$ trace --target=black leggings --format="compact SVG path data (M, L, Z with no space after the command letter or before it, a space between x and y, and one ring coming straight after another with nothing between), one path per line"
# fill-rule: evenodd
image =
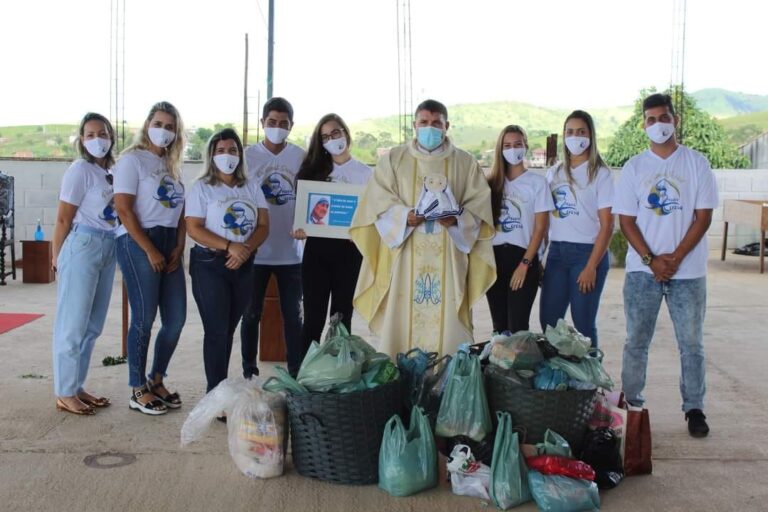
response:
M313 341L319 341L326 323L326 318L330 297L330 314L341 313L344 324L351 333L351 319L353 311L353 297L362 260L362 256L350 240L309 237L305 244L302 265L302 279L304 314L303 338L305 351Z
M538 255L533 258L532 265L527 272L523 287L515 291L510 288L510 282L514 271L523 259L526 249L510 244L493 246L496 265L497 279L486 294L492 319L493 329L499 333L506 330L513 332L529 329L529 320L532 306L536 296L540 279L540 265Z

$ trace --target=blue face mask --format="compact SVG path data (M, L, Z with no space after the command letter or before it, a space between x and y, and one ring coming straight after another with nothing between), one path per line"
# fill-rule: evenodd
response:
M417 141L422 147L429 151L433 150L440 146L443 140L443 131L433 127L430 126L426 127L417 127Z

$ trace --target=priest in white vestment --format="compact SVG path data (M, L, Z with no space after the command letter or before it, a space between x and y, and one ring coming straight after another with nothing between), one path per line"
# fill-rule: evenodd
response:
M350 236L364 257L354 299L354 307L367 320L372 331L380 337L379 350L392 356L416 347L442 354L454 353L460 343L473 341L471 306L485 294L495 280L495 262L491 242L494 233L489 186L478 163L470 154L455 147L446 135L449 126L447 110L443 104L428 99L417 107L414 121L415 139L403 145L392 148L389 153L381 157L362 197L350 230ZM415 211L426 184L442 181L437 175L445 177L450 191L462 209L460 214L429 220Z

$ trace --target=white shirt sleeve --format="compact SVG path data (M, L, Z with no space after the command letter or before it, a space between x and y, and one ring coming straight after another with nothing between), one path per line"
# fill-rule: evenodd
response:
M207 214L207 202L204 196L202 182L197 180L193 185L186 198L185 211L185 217L206 218Z
M79 207L87 191L86 174L85 170L77 161L68 168L63 177L59 199L65 202Z
M540 183L536 191L536 195L534 199L534 213L549 212L554 210L554 202L546 180L540 180Z
M139 160L133 155L129 153L122 156L116 163L113 169L114 181L113 189L115 194L120 193L133 195L137 195L139 180Z
M461 215L457 217L457 224L453 226L449 226L447 231L457 249L465 254L469 254L479 235L481 223L471 212L465 210Z
M376 228L383 242L391 249L400 246L407 238L412 233L414 228L407 225L407 217L412 208L403 205L394 205L379 216L375 223Z
M614 183L612 173L610 169L603 167L598 172L596 177L597 183L597 208L600 209L609 208L613 206L614 196Z
M700 174L698 187L694 209L713 209L718 208L719 200L715 175L712 171L709 163L705 158L701 158L702 162L698 171Z
M637 217L639 206L638 200L633 182L634 174L634 168L631 159L623 167L615 190L612 213L617 214Z

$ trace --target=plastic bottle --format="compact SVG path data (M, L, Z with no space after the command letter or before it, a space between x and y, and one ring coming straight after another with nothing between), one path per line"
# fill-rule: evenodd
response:
M44 239L44 233L41 224L40 219L37 220L37 225L34 236L36 242L37 241L43 241Z

